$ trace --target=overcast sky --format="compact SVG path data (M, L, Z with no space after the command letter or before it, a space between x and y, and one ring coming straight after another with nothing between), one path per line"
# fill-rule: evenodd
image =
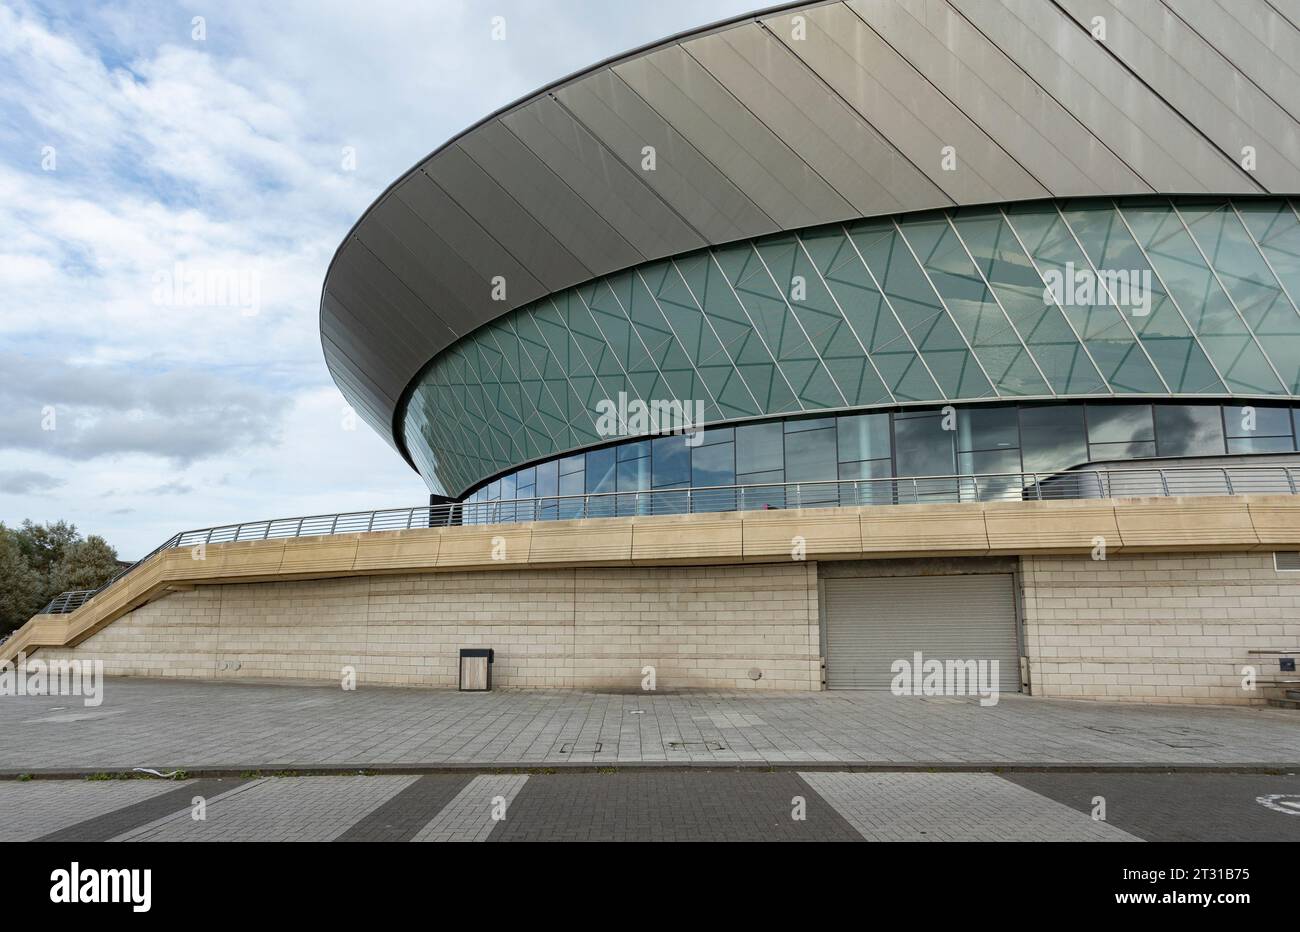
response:
M320 286L331 254L362 211L402 171L479 118L550 81L628 48L754 8L744 0L424 0L387 0L188 3L34 3L0 0L0 522L65 519L107 538L124 558L137 558L178 530L253 519L421 503L428 493L419 477L363 423L348 431L344 403L324 366L317 329ZM230 281L244 290L198 298L170 285L178 273ZM505 42L491 38L495 16L505 17Z

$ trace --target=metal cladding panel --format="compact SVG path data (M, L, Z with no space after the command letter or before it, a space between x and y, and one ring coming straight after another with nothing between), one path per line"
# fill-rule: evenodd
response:
M781 139L745 108L681 47L674 46L614 67L615 73L681 132L698 151L729 178L782 229L795 228L832 219L845 219L856 216L854 209Z
M849 5L936 87L1052 193L1074 192L1081 195L1144 193L1151 190L1137 175L944 0L903 0L897 4L850 0Z
M471 214L481 227L551 291L591 278L591 273L572 252L511 196L499 181L475 162L459 143L445 150L427 165L426 172L432 180Z
M696 148L612 71L603 71L559 90L556 97L613 152L642 177L678 213L709 242L724 242L777 230L777 226L727 176L705 158ZM654 170L643 169L649 154L654 156Z
M821 79L763 27L755 23L686 42L684 48L749 109L862 216L928 207L950 206L952 201L866 121L826 87Z
M548 289L500 242L488 233L475 219L422 172L417 172L396 188L392 197L408 207L430 232L419 233L435 247L441 241L440 263L463 264L472 270L473 276L461 296L468 306L480 308L488 321L500 311L500 303L491 303L492 277L500 275L507 279L510 304L527 303L547 293Z
M383 257L386 265L420 300L429 315L459 336L473 329L474 312L467 302L487 288L474 288L474 276L455 275L457 263L448 260L445 248L440 249L441 243L404 203L397 199L390 199L375 210L375 222L358 231L357 238L372 254Z
M829 688L888 690L896 677L891 665L900 660L914 667L918 651L924 661L997 661L997 679L993 681L991 665L987 677L1002 692L1016 693L1021 688L1013 577L1007 573L986 575L826 579L825 586L827 634L827 684ZM914 671L914 684L922 671Z
M1100 0L1058 0L1084 29L1095 15L1105 16L1107 27L1105 46L1180 113L1196 115L1195 126L1230 158L1240 159L1245 145L1257 151L1258 166L1254 173L1269 190L1300 190L1300 125L1216 50L1161 4L1146 2L1116 4Z
M760 12L640 49L548 87L470 128L410 170L375 202L335 254L322 293L321 338L344 395L384 434L398 429L396 411L417 372L457 339L547 294L655 260L777 232L935 208L1093 195L1166 194L1295 194L1300 175L1300 0L822 0ZM1096 14L1108 17L1107 41L1095 41L1086 26ZM1259 154L1255 172L1238 164L1246 144ZM496 275L507 281L506 300L491 300ZM646 146L655 147L655 169L642 169ZM941 162L949 145L957 162L953 171Z
M503 123L629 243L646 258L664 257L679 251L684 243L691 249L702 247L706 243L645 184L640 176L612 154L554 99L548 96L504 116Z
M1243 4L1236 0L1227 0L1226 4L1212 0L1165 0L1166 5L1237 69L1257 85L1294 118L1300 118L1300 71L1296 68L1300 59L1300 30L1296 30L1274 9L1266 4Z
M790 48L957 203L972 203L1039 198L1050 193L848 7L835 4L801 12L806 21L806 38L795 39L797 26L788 15L763 21ZM963 170L944 170L945 148L952 147Z
M984 33L1156 190L1171 193L1258 193L1258 187L1188 122L1191 115L1181 115L1148 89L1087 32L1068 19L1054 5L1036 0L950 0L951 4Z
M493 122L463 141L461 145L474 162L497 182L543 229L575 255L583 269L618 268L644 261L646 257L629 244L614 227L568 186L501 122Z
M362 243L354 239L343 248L337 260L344 275L335 294L341 305L352 313L354 321L360 323L360 330L381 336L380 356L394 360L418 359L421 347L433 341L453 339L455 335L420 301L419 297Z

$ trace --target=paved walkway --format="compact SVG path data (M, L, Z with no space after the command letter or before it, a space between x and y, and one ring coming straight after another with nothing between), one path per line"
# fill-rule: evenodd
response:
M483 693L369 687L350 692L330 687L109 678L100 707L86 708L78 697L0 697L0 773L88 773L144 767L216 773L305 769L394 770L399 768L676 765L720 767L740 765L968 769L1067 765L1079 767L1170 766L1294 768L1300 761L1300 715L1282 710L1118 704L1006 696L992 708L967 699L903 697L868 692L624 694L568 691L498 691Z
M1300 841L1300 777L1262 774L1033 773L1025 774L658 769L596 773L360 775L139 781L0 781L0 841L385 841L389 842L616 841Z

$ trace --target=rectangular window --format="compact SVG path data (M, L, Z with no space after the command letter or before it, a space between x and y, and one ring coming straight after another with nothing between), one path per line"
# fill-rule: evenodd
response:
M957 409L956 413L957 445L958 451L1018 449L1020 443L1017 411L1015 407Z
M787 434L785 438L785 481L788 483L835 479L837 474L836 453L836 429L830 427Z
M1091 444L1120 444L1132 441L1153 441L1155 437L1150 405L1105 405L1087 404L1086 409L1088 439Z
M537 466L537 479L536 483L537 495L541 497L554 496L558 491L558 463L554 461Z
M1214 405L1170 405L1160 404L1154 406L1156 431L1159 456L1223 455L1225 449L1223 423L1220 406Z
M1069 468L1086 462L1087 458L1082 407L1077 405L1045 405L1020 408L1020 417L1023 469L1028 472L1050 472Z
M644 440L623 444L617 447L617 458L619 462L650 456L650 440Z
M739 426L736 431L737 474L784 470L783 453L783 430L779 422Z
M1231 438L1291 437L1291 424L1290 411L1286 408L1259 406L1224 406L1223 412L1227 436Z
M698 491L702 488L721 486L734 486L736 482L733 442L697 447L691 451L691 485L696 489L694 493L696 510L708 511L717 510L736 510L736 492L732 489Z
M835 418L802 418L784 421L784 432L788 434L803 431L833 427L835 422Z
M936 413L894 419L894 443L898 476L951 476L955 470L955 430L943 430L941 415Z
M685 437L680 434L655 438L652 442L652 484L655 489L684 486L690 482L690 462L689 449L685 443Z
M836 419L838 435L838 458L840 462L855 462L888 458L891 454L890 427L890 414L873 414L840 417Z

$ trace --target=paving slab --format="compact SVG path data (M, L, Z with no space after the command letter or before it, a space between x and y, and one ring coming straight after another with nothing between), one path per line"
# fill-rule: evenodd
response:
M66 697L0 697L0 774L72 774L148 767L210 774L284 770L421 772L473 767L782 766L972 769L1005 767L1294 768L1300 763L1300 713L1272 709L1115 703L1004 695L996 706L982 707L977 700L899 696L876 692L755 692L610 693L558 690L498 690L485 693L372 687L349 691L324 686L111 678L105 681L102 715L68 717Z

